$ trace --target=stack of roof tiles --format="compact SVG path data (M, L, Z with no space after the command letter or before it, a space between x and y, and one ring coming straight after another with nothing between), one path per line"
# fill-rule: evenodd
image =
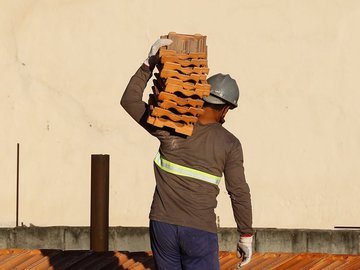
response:
M161 62L157 67L160 73L155 73L156 80L154 80L153 93L150 97L151 112L148 118L147 122L155 126L172 128L177 133L183 134L188 136L192 135L194 125L197 121L199 115L203 113L202 107L204 102L201 97L210 95L210 85L207 83L206 78L209 71L207 60L207 54L206 37L198 34L194 35L187 35L170 33L166 36L160 37L170 39L174 42L168 46L160 48L159 54Z

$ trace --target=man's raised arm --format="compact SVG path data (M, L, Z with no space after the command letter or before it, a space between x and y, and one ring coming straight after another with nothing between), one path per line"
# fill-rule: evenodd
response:
M129 82L121 99L121 105L129 114L135 121L140 122L145 114L148 105L142 101L143 93L146 87L147 82L151 78L152 74L152 70L154 69L155 65L159 60L158 55L157 55L160 47L168 45L172 43L172 41L168 39L158 39L152 46L149 53L147 58L142 65L131 78Z

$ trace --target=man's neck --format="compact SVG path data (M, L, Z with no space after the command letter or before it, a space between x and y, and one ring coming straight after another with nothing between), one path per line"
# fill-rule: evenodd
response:
M219 122L214 119L203 118L199 117L198 120L199 123L203 125L211 124L213 123L217 123Z
M220 123L220 118L221 118L218 111L213 110L213 109L208 107L204 107L204 113L202 114L198 117L198 122L199 120L200 124L206 125L207 124Z

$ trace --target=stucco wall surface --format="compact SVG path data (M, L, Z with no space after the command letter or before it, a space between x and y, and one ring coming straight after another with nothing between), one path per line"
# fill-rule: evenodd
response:
M146 57L151 44L161 35L173 31L192 34L199 33L207 35L209 65L212 75L219 72L228 73L238 81L241 93L239 108L229 113L225 126L241 140L244 150L246 174L252 193L255 227L261 227L329 229L336 225L359 226L360 170L358 154L360 149L360 73L360 1L310 0L298 1L276 0L181 1L129 0L54 0L1 0L0 5L0 197L0 226L15 226L16 143L20 143L20 222L42 226L54 225L85 226L89 224L90 186L90 154L106 153L111 155L110 192L110 224L114 226L146 226L154 185L152 162L159 143L134 123L119 105L119 100L130 77ZM222 183L217 212L221 226L235 226L228 196Z

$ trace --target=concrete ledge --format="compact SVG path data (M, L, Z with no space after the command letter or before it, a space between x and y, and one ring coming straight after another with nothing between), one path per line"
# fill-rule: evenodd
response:
M360 230L322 230L288 229L257 229L256 232L255 249L259 252L291 252L298 253L305 252L339 254L360 254Z
M360 254L360 230L318 230L296 229L276 229L258 228L255 235L254 248L256 252L282 252L301 253L305 252L337 254ZM90 231L89 227L29 227L7 228L0 228L0 248L45 249L80 250L88 250L90 241ZM148 228L144 227L111 227L109 230L109 250L136 251L146 251L150 250L150 244ZM220 250L225 251L234 251L238 240L238 234L235 228L220 228L218 233Z
M64 240L64 250L88 250L90 247L90 228L88 227L61 227L63 228ZM110 234L109 232L109 237L111 240Z
M145 227L114 227L110 229L114 232L113 244L113 250L118 250L139 251L147 251L151 250L150 243L149 229Z

